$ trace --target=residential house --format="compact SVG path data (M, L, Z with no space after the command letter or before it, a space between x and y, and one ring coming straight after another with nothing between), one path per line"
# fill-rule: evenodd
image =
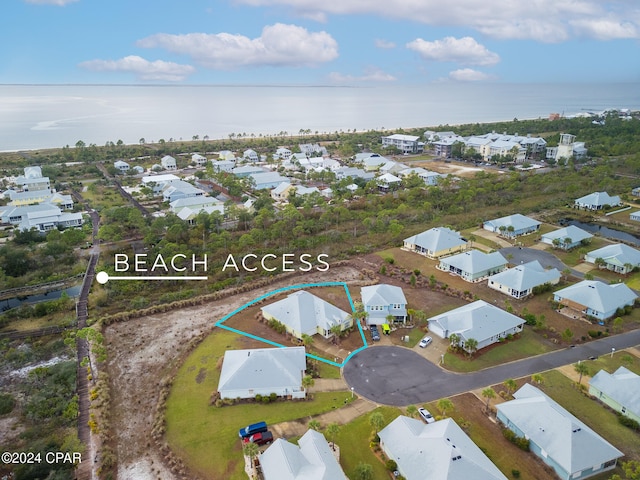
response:
M415 252L433 259L457 253L467 249L467 241L457 232L445 227L437 227L412 236L403 240L403 249Z
M624 283L610 284L609 285L599 281L589 280L583 280L583 281L560 290L554 293L554 301L568 307L581 313L601 320L605 320L615 315L617 310L629 306L633 306L638 296L628 287Z
M308 187L300 185L294 187L296 196L303 196L310 195L314 193L320 193L320 190L316 187Z
M464 143L464 138L456 135L438 139L432 143L434 150L435 155L441 158L451 158L453 155L453 146L457 143Z
M214 197L206 195L190 197L184 197L171 202L170 204L170 208L173 213L179 214L182 209L187 208L198 213L207 207L216 207L210 211L217 211L223 215L224 213L224 203Z
M515 399L497 405L497 417L500 422L519 437L529 439L529 449L545 463L551 467L562 480L577 480L587 478L615 468L617 462L624 454L575 417L537 388L529 384L526 384L513 394Z
M206 193L202 190L183 180L175 180L169 183L166 183L162 190L163 200L170 203L182 198L202 196Z
M180 178L173 174L160 174L158 175L154 175L142 177L141 181L144 186L152 189L154 195L159 195L166 186L172 182L180 180Z
M21 206L41 204L50 204L55 205L64 210L69 210L73 208L74 204L73 197L70 195L61 194L48 189L46 190L40 190L20 192L8 191L8 195L11 200L8 204L10 206Z
M277 439L259 457L262 473L264 480L348 480L336 458L335 453L326 440L322 433L309 429L298 441L297 446L281 438Z
M525 322L522 318L518 317L482 300L478 300L472 303L430 318L428 319L429 331L445 340L455 333L459 338L458 345L468 351L466 343L469 339L475 339L477 343L476 349L479 350L485 347L498 342L507 337L521 332Z
M218 158L219 160L228 161L232 161L235 163L236 159L235 155L232 151L228 150L223 150L218 152Z
M589 382L589 394L600 400L615 411L620 413L640 423L640 377L621 365L612 375L605 370L601 370L593 376Z
M316 143L314 144L299 144L299 148L301 152L310 157L317 157L328 156L329 154L325 146L321 146Z
M290 159L292 155L292 151L284 147L279 147L273 155L274 160L275 159L279 159L288 160Z
M575 135L561 133L559 143L557 147L546 147L546 159L552 159L559 163L566 163L569 159L576 158L580 159L586 157L587 153L584 142L575 142Z
M457 137L456 133L452 131L446 131L438 132L429 130L425 131L423 135L427 143L432 143L444 139L453 137Z
M254 150L252 149L248 149L243 152L243 158L245 161L255 163L260 161L260 157L258 153Z
M254 173L249 176L254 181L254 190L271 189L275 188L282 183L288 183L289 179L281 176L278 172L264 172L260 173Z
M517 299L525 297L532 294L534 288L547 284L554 285L558 283L561 277L561 273L556 268L544 269L538 261L534 261L511 268L497 274L493 275L488 278L488 286L505 294L513 297Z
M633 196L640 197L640 187L634 187L631 192Z
M347 312L306 291L302 290L295 292L280 300L261 308L263 317L268 320L277 320L285 326L287 332L300 339L303 334L310 335L319 334L326 338L332 337L331 328L337 326L343 331L351 327L353 323L351 315Z
M77 227L83 224L82 213L63 212L59 207L52 204L44 203L43 204L20 206L16 207L12 206L0 207L0 221L5 224L17 225L17 228L21 231L26 231L34 229L40 232L45 232L58 228L62 228Z
M217 172L224 172L231 173L235 166L236 165L234 161L226 160L215 160L217 161L212 160L211 162L212 164L213 170Z
M419 137L418 136L398 134L395 134L381 137L383 148L390 147L394 147L398 149L403 153L418 153L423 151L424 147L424 143L418 141Z
M346 178L350 178L355 179L359 178L363 180L368 181L374 178L375 174L372 172L367 172L361 169L353 167L341 167L335 170L337 180L340 180Z
M21 187L23 191L32 191L50 190L51 186L49 177L28 177L20 176L15 178L15 183Z
M396 462L399 473L407 480L506 480L506 478L481 450L450 417L427 425L418 419L400 416L379 432L380 446L388 458Z
M640 267L640 251L624 244L612 244L587 253L584 258L585 262L595 264L600 263L600 258L604 263L606 269L622 274L630 273L635 268Z
M239 350L226 350L224 357L218 385L218 391L222 399L253 398L257 395L268 395L275 393L281 397L304 398L306 394L305 390L302 386L302 380L305 374L306 366L306 356L304 347L288 347L284 348L270 348Z
M574 201L574 205L576 208L592 210L600 210L606 207L617 206L621 205L621 200L619 196L611 196L606 192L595 192L579 198Z
M165 155L165 156L161 158L161 166L162 166L164 170L177 170L177 166L175 158L169 155Z
M365 171L371 172L376 171L381 167L390 162L387 158L382 156L378 154L370 154L366 157L361 159L360 162L363 166Z
M368 315L367 320L367 325L380 325L389 323L388 316L393 317L392 322L401 323L405 323L407 319L407 301L402 289L399 287L386 284L379 284L377 285L367 286L361 287L361 299L363 304L364 312Z
M564 250L569 250L589 241L593 236L593 235L573 225L569 225L569 226L547 233L541 235L541 242L547 244L560 248Z
M515 214L487 221L483 223L483 228L491 232L498 233L507 237L513 238L538 231L542 222L530 218L521 214Z
M114 167L122 173L126 172L130 170L130 165L126 162L122 160L118 160L114 162Z
M634 212L630 214L629 218L633 221L639 221L640 223L640 210L635 212Z
M393 190L397 188L402 184L402 180L394 175L389 173L386 173L376 178L376 182L378 186L378 189L382 192L387 192Z
M431 186L435 186L441 178L445 177L445 175L435 172L427 170L421 167L415 168L410 168L403 170L399 172L399 176L404 178L412 174L415 174L424 181L426 185Z
M470 282L478 282L507 268L508 261L498 252L486 253L475 250L470 250L462 253L447 257L441 258L437 268L443 271L458 275L464 280Z
M136 174L143 174L145 171L143 167L139 165L135 165L137 166L133 166L132 169L135 173Z
M245 166L234 167L231 171L236 177L241 178L249 177L250 175L264 173L273 173L264 168L256 166L250 165L243 165Z
M28 166L23 169L24 173L24 177L28 179L42 178L43 177L41 167L39 166Z
M275 201L279 202L283 202L288 201L289 196L291 192L296 189L288 182L281 182L278 186L271 190L270 195Z
M191 157L191 163L196 165L197 166L202 167L206 165L207 161L206 157L196 153L193 153Z

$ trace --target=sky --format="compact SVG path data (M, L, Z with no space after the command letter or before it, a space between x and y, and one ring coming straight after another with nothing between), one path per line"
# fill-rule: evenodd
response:
M412 85L436 82L502 82L507 83L640 82L640 1L634 0L152 0L2 0L3 26L0 30L0 84L133 84L316 85Z

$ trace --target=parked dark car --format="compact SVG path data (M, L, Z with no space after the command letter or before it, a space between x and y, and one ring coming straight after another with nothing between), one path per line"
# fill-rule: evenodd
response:
M379 331L378 330L376 325L370 325L370 330L371 336L373 341L379 341L380 339Z
M243 443L254 443L258 445L265 445L270 444L273 440L273 434L269 430L265 432L257 433L247 437L243 437Z
M252 435L258 433L266 432L268 430L266 422L262 421L264 422L260 422L248 425L249 426L239 429L239 437L244 438Z

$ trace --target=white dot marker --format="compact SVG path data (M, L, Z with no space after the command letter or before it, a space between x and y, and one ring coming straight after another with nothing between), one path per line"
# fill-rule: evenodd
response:
M101 271L96 274L96 278L97 282L101 284L105 284L109 281L109 277L108 273L104 271Z

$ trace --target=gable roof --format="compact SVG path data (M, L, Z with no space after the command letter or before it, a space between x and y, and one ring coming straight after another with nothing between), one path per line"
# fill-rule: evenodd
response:
M489 281L493 281L511 288L517 291L522 292L547 283L553 283L560 279L561 273L555 267L546 271L536 259L534 261L509 269L489 277Z
M260 457L260 462L265 480L348 480L341 468L323 434L310 429L298 441L298 446L292 444L281 438L276 440Z
M472 338L476 340L480 343L485 340L498 335L517 326L524 324L524 320L482 300L471 303L428 319L429 323L436 323L441 326L442 331L448 331L449 334L456 333L464 340Z
M397 304L406 305L406 298L401 287L385 284L379 284L377 285L367 286L361 287L361 298L364 305L388 305Z
M529 384L525 384L514 394L515 400L508 401L497 405L497 409L514 425L521 431L530 438L531 442L543 449L564 471L571 473L578 472L623 456L622 452L609 443L537 388Z
M303 374L306 368L305 347L288 347L284 348L266 348L260 349L226 350L218 385L218 391L269 388L296 386L301 385Z
M575 200L574 204L589 205L595 206L614 205L618 205L620 202L620 196L611 196L606 192L595 192L590 194L586 195Z
M407 238L403 242L418 246L429 251L436 252L464 245L468 242L461 237L459 233L445 227L437 227Z
M518 214L511 215L495 219L490 220L484 223L493 225L495 228L499 228L502 226L507 227L512 226L516 232L517 231L528 228L541 225L541 222L538 221L531 218L518 213Z
M606 370L601 370L591 378L589 385L603 392L622 406L636 415L640 417L640 376L622 366L621 365L613 374L609 374Z
M587 256L593 258L601 258L610 264L621 266L623 266L628 263L634 266L640 266L640 251L637 250L625 244L612 244L587 253Z
M394 175L389 173L386 173L376 178L377 183L379 184L384 183L382 184L397 183L402 181L402 180Z
M306 291L303 290L292 293L283 299L261 308L262 311L272 316L282 323L289 326L295 331L304 334L314 335L317 331L317 326L327 331L333 326L343 324L346 319L350 314L344 311L320 298Z
M448 418L429 424L404 416L400 416L378 433L386 451L397 463L399 469L407 480L425 480L425 472L429 472L428 479L433 480L506 480L505 476L498 469L452 419Z
M609 312L627 304L627 303L635 300L637 296L629 287L622 283L608 285L602 282L593 280L584 280L578 283L555 292L555 296L570 300L598 312Z
M571 239L573 243L579 242L585 239L592 238L593 235L578 227L573 225L568 226L542 235L541 236L550 240L558 239L562 242L566 238Z
M440 261L448 265L454 266L464 272L473 273L481 272L495 268L503 267L509 262L498 252L486 253L476 250L470 250L465 252L441 259Z

